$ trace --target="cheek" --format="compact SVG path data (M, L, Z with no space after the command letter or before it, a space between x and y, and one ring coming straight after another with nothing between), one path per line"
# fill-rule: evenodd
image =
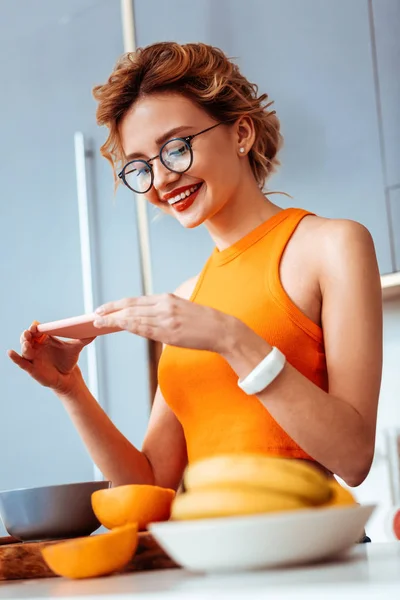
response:
M144 200L154 206L159 210L167 214L170 214L171 209L168 203L160 201L157 193L153 187L148 194L143 194L143 196Z
M154 187L154 185L148 193L142 195L146 201L152 203L150 204L158 205L160 204L159 197Z
M206 156L202 155L194 162L191 171L192 176L205 180L209 187L214 187L224 181L228 180L231 161L225 154L217 148L213 148L208 151Z
M223 151L215 153L211 159L210 164L210 184L219 189L223 188L227 191L230 191L237 186L238 178L238 172L237 157L232 155L229 149L225 148Z

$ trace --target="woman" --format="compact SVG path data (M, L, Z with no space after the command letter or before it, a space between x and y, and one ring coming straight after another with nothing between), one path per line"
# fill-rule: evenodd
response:
M258 97L257 86L248 82L220 50L203 44L159 43L122 57L106 84L95 87L98 123L109 127L109 137L101 150L122 182L188 229L204 223L216 247L201 274L182 284L173 294L125 299L99 307L96 327L117 325L131 332L166 344L159 366L159 384L142 450L136 449L114 426L87 389L77 364L80 352L91 340L60 341L49 336L40 344L35 324L21 334L21 355L10 350L9 357L43 385L51 387L63 403L99 469L115 485L144 482L177 489L187 463L218 453L255 452L311 461L355 487L368 475L373 455L382 361L382 325L380 280L372 237L362 225L351 221L325 219L296 208L283 210L263 195L265 181L278 165L277 154L281 145L279 122L265 94Z

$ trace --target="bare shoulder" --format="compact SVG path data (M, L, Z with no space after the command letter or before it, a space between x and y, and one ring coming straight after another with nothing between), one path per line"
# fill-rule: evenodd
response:
M315 234L319 236L319 241L325 245L334 244L340 242L364 244L368 246L373 246L373 242L372 237L368 229L360 223L349 219L331 219L319 217L313 217L308 226L313 227Z
M325 246L331 243L344 242L353 242L364 243L368 245L373 245L372 237L368 229L360 223L349 219L333 219L310 215L303 219L298 229L301 235L310 239L310 244L321 243Z
M174 293L175 295L185 299L189 300L194 290L198 280L199 276L199 274L198 274L193 277L187 280L178 286Z
M374 275L379 275L374 244L371 234L365 226L358 222L345 219L331 219L315 216L304 218L299 228L298 245L305 253L308 259L314 262L316 269L322 278L341 272L342 276L352 270L357 269L361 271L369 266Z

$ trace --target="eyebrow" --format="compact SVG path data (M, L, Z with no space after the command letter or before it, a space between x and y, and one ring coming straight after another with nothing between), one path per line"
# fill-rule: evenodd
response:
M184 125L182 126L176 127L168 131L155 140L157 146L161 146L163 143L177 135L183 131L185 131L193 129L193 126ZM137 158L142 158L146 154L138 152L134 152L127 155L126 158L128 160L133 160Z

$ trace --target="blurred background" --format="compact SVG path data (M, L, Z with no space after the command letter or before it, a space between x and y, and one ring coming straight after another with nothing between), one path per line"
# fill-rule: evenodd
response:
M0 489L5 489L89 480L96 476L90 458L56 397L13 365L6 355L7 348L19 349L19 335L34 320L49 321L85 313L81 224L78 205L77 172L85 173L89 216L94 304L143 293L143 280L138 217L135 197L122 188L114 196L112 170L98 151L107 133L96 126L92 86L106 81L118 57L129 47L129 30L134 31L138 47L159 41L204 42L216 45L236 60L245 75L274 100L285 138L280 171L268 183L268 188L285 191L294 197L274 196L283 207L300 206L326 217L351 218L366 225L374 237L382 278L384 310L384 365L375 460L369 477L356 491L359 502L379 502L380 507L367 530L375 542L385 539L384 516L393 502L399 502L400 474L393 458L393 433L400 425L400 0L245 0L168 0L125 1L115 0L0 0L0 108L1 120L0 175L1 179L0 306L2 318L0 378L3 383L0 404ZM98 399L113 421L134 444L141 446L150 410L148 347L143 340L123 332L97 339ZM198 273L213 247L205 229L185 231L172 218L155 219L152 209L146 208L151 284L154 292L173 291L180 282ZM83 352L81 367L87 377L87 351ZM84 141L84 153L76 140Z

